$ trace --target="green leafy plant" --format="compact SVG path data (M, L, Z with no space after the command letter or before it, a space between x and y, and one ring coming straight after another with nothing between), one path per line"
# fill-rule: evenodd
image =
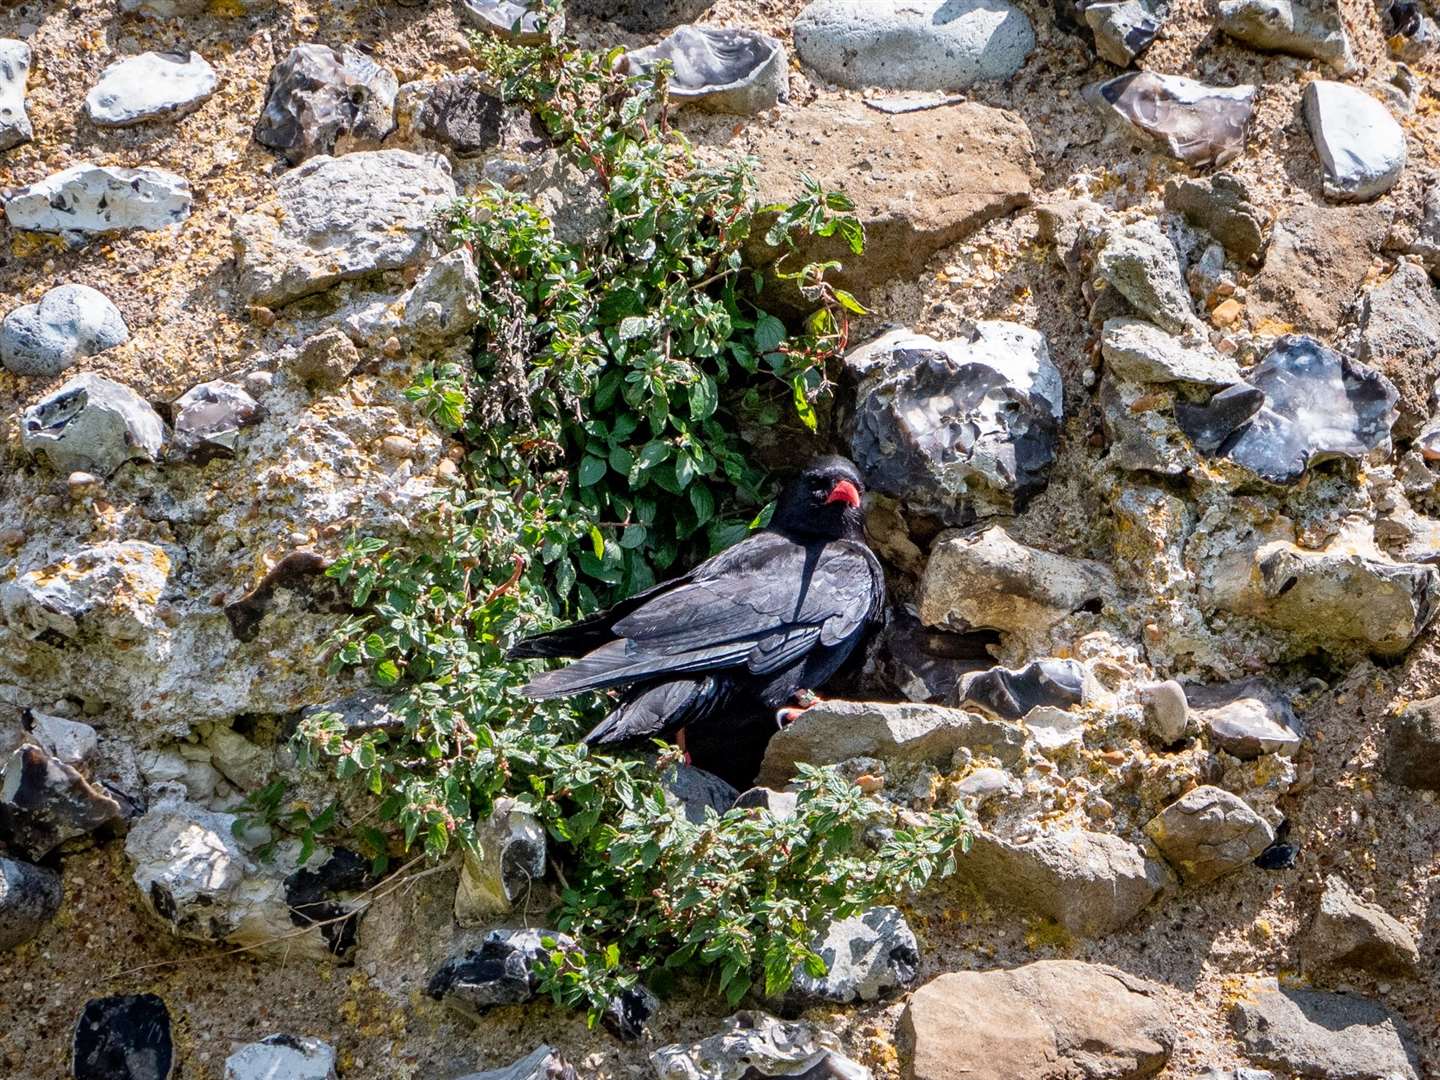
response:
M844 197L807 180L795 205L757 209L750 163L705 168L668 122L662 71L653 76L623 75L610 58L555 45L529 48L477 39L480 62L507 98L539 113L565 153L592 177L604 209L602 226L584 241L566 243L539 207L519 193L492 187L459 200L444 214L441 230L473 255L486 298L471 365L436 364L419 371L409 397L466 447L463 491L440 500L402 544L357 536L329 570L357 610L331 642L334 667L362 667L391 694L393 722L356 731L334 712L308 715L296 735L301 761L364 785L380 802L359 837L382 871L390 854L419 844L433 856L476 844L476 825L502 793L517 797L547 827L563 882L556 926L576 933L578 951L555 950L544 983L555 999L599 1012L612 992L642 979L658 987L677 975L713 973L726 997L736 1002L753 986L781 993L798 964L816 969L809 943L818 924L943 873L966 832L958 811L900 829L895 808L868 798L830 772L806 772L794 818L738 810L694 826L668 804L655 764L591 753L575 741L603 709L603 700L534 703L519 693L528 674L503 658L506 643L555 619L581 615L733 542L767 519L769 481L737 435L737 409L784 404L813 428L828 361L844 344L856 300L827 281L832 262L791 268L799 232L843 236L854 253L863 251L863 232ZM795 331L757 301L763 285L742 256L758 213L768 222L766 242L783 255L778 271L815 310Z

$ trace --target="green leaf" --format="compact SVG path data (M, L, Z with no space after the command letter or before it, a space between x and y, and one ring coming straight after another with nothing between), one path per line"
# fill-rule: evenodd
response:
M646 542L647 530L643 525L634 524L626 527L622 532L618 543L622 549L629 550L638 548Z
M605 475L607 468L606 461L598 457L587 455L581 461L578 472L578 481L581 487L591 487Z
M757 351L763 353L772 351L785 341L788 335L784 324L778 319L766 313L762 312L758 315L755 334Z
M808 430L816 432L818 422L816 414L807 394L803 376L792 381L792 397L797 416Z
M865 315L870 312L848 291L836 288L833 292L836 301L846 310L857 315Z
M605 541L603 535L597 526L592 525L589 530L589 534L592 545L594 556L597 560L603 558L605 554Z
M700 421L707 419L714 414L718 406L718 390L714 379L707 375L702 375L689 389L690 415L693 420Z
M709 487L703 483L692 483L688 490L689 499L697 519L697 526L703 526L713 517L715 510L715 501L714 496Z

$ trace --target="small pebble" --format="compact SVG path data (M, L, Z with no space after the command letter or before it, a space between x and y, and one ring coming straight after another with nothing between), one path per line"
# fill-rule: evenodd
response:
M383 452L393 457L406 458L412 457L416 451L416 447L413 441L403 436L395 435L388 435L381 441L381 448Z
M1221 327L1229 327L1235 324L1240 318L1243 312L1243 305L1233 297L1223 301L1214 308L1211 313L1211 319L1214 325Z

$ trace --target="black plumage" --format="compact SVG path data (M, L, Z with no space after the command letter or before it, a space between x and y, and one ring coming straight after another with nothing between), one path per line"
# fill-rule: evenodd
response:
M795 703L800 692L820 688L844 665L880 617L884 599L884 573L864 539L860 504L864 485L852 462L829 456L813 462L781 493L771 524L681 576L628 599L582 622L522 641L510 650L511 658L576 657L568 666L539 674L525 689L534 698L555 698L590 690L620 689L621 697L615 708L584 740L591 745L620 745L690 732L706 744L723 744L725 734L775 729L777 711Z

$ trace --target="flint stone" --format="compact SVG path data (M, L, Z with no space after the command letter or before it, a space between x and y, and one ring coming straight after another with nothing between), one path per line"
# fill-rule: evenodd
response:
M536 969L539 959L549 951L541 941L553 940L556 948L571 949L576 943L568 935L539 929L496 929L486 934L479 949L471 949L450 958L433 975L426 988L426 994L466 1015L478 1017L497 1005L522 1004L533 1000L538 991L539 979Z
M60 909L63 891L59 874L53 870L0 856L0 951L11 949L35 937Z
M1273 484L1296 483L1312 464L1340 457L1362 459L1373 451L1389 454L1391 429L1397 417L1398 391L1383 375L1305 336L1288 335L1280 339L1264 360L1249 372L1247 378L1202 407L1179 402L1176 407L1176 422L1203 452L1224 456ZM1256 400L1251 390L1260 391L1262 404L1247 416ZM1239 421L1233 429L1224 430L1233 421Z
M17 39L0 39L0 153L33 139L33 128L27 113L25 101L26 86L32 55L28 44Z
M510 1065L496 1069L467 1074L455 1080L578 1080L578 1075L559 1054L543 1043L536 1050Z
M820 1080L874 1080L870 1070L841 1054L838 1039L832 1034L803 1023L781 1021L761 1012L742 1011L727 1019L720 1033L688 1045L672 1044L656 1049L650 1059L658 1080L764 1080L781 1077Z
M1421 1080L1405 1021L1379 1003L1363 998L1321 991L1279 988L1274 979L1266 979L1252 994L1234 1003L1229 1018L1245 1054L1255 1063L1303 1077L1314 1077L1326 1080Z
M1380 19L1381 28L1391 55L1397 58L1415 63L1423 61L1434 49L1440 38L1440 29L1415 0L1377 0L1376 6Z
M911 703L894 704L824 700L801 713L795 721L778 731L768 744L757 783L779 788L794 777L798 762L821 765L838 763L859 756L888 760L947 762L961 746L1011 762L1018 759L1023 738L1014 726L943 706Z
M319 1039L276 1034L243 1046L225 1060L225 1080L336 1080L334 1048Z
M1004 0L813 0L797 15L793 27L795 46L802 60L828 81L852 89L871 87L918 91L964 89L979 81L1005 80L1017 72L1035 45L1035 34L1027 16Z
M171 1074L174 1056L169 1013L163 1000L153 993L96 998L87 1002L78 1020L73 1038L71 1075L77 1080L166 1080Z
M911 985L917 977L920 958L916 939L902 913L896 907L882 906L849 918L831 921L818 935L810 947L826 961L827 973L819 977L810 976L801 965L797 965L792 986L786 996L787 1009L800 1010L819 1003L846 1004L879 1000Z
M53 377L71 366L78 358L92 356L123 343L129 339L129 331L122 315L112 302L100 292L86 285L68 284L49 289L37 304L25 305L12 310L0 325L0 359L11 372L25 376Z
M1354 893L1340 876L1332 874L1327 877L1316 916L1303 946L1303 955L1310 963L1367 969L1383 974L1402 974L1415 971L1420 963L1420 953L1414 937L1406 927L1377 904L1367 903Z
M798 807L798 796L794 792L756 786L745 791L735 801L733 809L754 809L767 811L776 818L782 820L792 818L796 815Z
M1069 933L1083 938L1104 936L1128 924L1171 883L1166 868L1135 845L1115 835L1082 831L1068 831L1044 835L1021 845L982 830L976 830L971 851L958 862L958 875L994 900L1052 919Z
M1274 226L1264 265L1254 279L1246 301L1247 312L1258 327L1271 323L1284 329L1271 332L1288 332L1294 328L1324 338L1335 333L1390 229L1393 210L1387 203L1343 207L1299 206L1286 213Z
M113 63L104 70L99 80L86 97L87 114L92 122L103 127L122 127L157 119L174 119L194 111L217 90L218 79L213 68L199 53L192 51L187 54L148 52Z
M291 165L347 148L352 143L379 143L394 127L394 104L399 85L394 73L357 49L346 46L339 55L325 45L307 44L296 46L285 59L275 65L270 74L265 105L254 132L257 142L283 153Z
M1085 97L1108 117L1118 118L1128 130L1144 136L1178 160L1197 167L1220 166L1236 158L1243 151L1247 129L1254 112L1255 86L1214 87L1180 76L1141 71L1130 73L1085 89Z
M157 461L167 439L163 421L151 406L130 389L118 382L86 372L69 380L59 390L24 411L21 420L22 444L29 453L44 454L55 471L65 474L80 470L108 477L129 460Z
M1413 789L1440 792L1440 696L1409 703L1401 713L1391 721L1388 750L1385 765L1386 775L1391 781Z
M305 871L298 864L298 842L280 845L272 863L261 866L249 860L234 836L235 815L209 811L190 802L168 801L153 806L133 824L124 848L133 868L133 878L147 907L179 937L195 940L264 947L275 953L325 959L347 953L354 947L359 915L344 920L348 905L326 896L326 870L335 859L322 851L312 857L321 870ZM312 926L319 918L339 919L310 933L297 933L297 927ZM362 871L343 884L355 886L363 875Z
M1440 368L1440 299L1425 270L1411 261L1401 260L1389 278L1365 292L1361 306L1358 360L1377 369L1394 383L1400 396L1394 434L1401 438L1414 438L1429 417L1431 391Z
M1292 757L1300 746L1302 729L1288 700L1257 678L1236 683L1207 686L1192 685L1184 688L1187 702L1201 728L1208 731L1214 745L1235 757L1247 760L1269 753Z
M651 71L661 61L668 61L673 69L666 84L670 98L675 104L691 104L705 111L749 116L769 109L788 97L788 66L786 52L778 40L760 32L742 28L681 26L658 44L625 53L621 63L627 72Z
M569 0L565 7L572 16L598 18L612 22L627 30L640 32L664 29L695 21L714 4L716 0Z
M1261 50L1281 52L1326 61L1341 75L1354 71L1355 62L1337 3L1333 0L1220 0L1218 28L1227 35Z
M1185 794L1146 824L1145 831L1188 884L1202 884L1249 864L1274 841L1274 834L1270 825L1237 796L1216 787L1201 786Z
M1105 565L1089 560L1075 559L1022 545L998 524L976 530L943 532L935 541L920 584L918 603L922 623L961 632L985 628L1014 633L1043 632L1082 606L1110 601L1117 592L1113 575Z
M154 232L187 219L193 201L190 186L184 178L157 168L117 168L83 163L55 173L36 183L17 189L5 203L5 214L13 229L74 234L86 237L135 229Z
M1137 692L1143 707L1147 729L1162 746L1170 746L1184 737L1189 725L1189 707L1183 687L1173 679L1144 686Z
M964 676L957 687L954 705L960 708L976 707L1000 720L1013 721L1022 719L1035 708L1045 706L1061 709L1083 703L1086 696L1086 671L1078 661L1047 658L1030 663L1019 669L996 667Z
M493 150L502 144L508 119L505 103L488 92L486 81L474 70L447 76L433 82L406 83L400 90L396 100L397 127L403 135L413 135L446 147L459 157L472 157Z
M127 809L109 792L91 783L74 768L32 744L17 748L6 764L0 784L0 836L12 850L32 860L43 858L65 841L86 835L125 816Z
M439 252L429 227L437 210L457 195L448 163L436 155L422 157L399 149L316 157L280 178L271 211L242 216L236 221L233 234L242 294L250 303L278 306L355 278L423 263Z
M722 816L733 806L740 793L735 787L717 775L692 765L678 764L669 767L661 775L660 780L668 805L679 809L692 824L703 824L711 811Z
M1195 346L1188 345L1151 323L1136 319L1116 318L1104 322L1101 346L1106 365L1118 376L1134 382L1149 383L1191 382L1204 385L1225 386L1241 381L1239 366L1232 360L1217 353L1206 344Z
M94 728L84 723L31 710L29 717L31 734L47 751L65 764L77 766L90 762L98 752L98 734Z
M1056 451L1063 408L1063 385L1042 333L1017 324L997 321L977 322L968 336L941 342L921 335L889 339L889 355L858 390L850 451L871 489L900 498L912 511L939 516L946 524L964 524L978 515L1013 512L1045 486Z
M542 13L531 9L527 0L461 0L460 13L468 24L493 35L522 45L538 45L553 40L564 32L565 22L563 13L558 12L547 21Z
M1324 193L1331 200L1345 202L1364 202L1378 197L1393 187L1405 165L1407 156L1404 132L1384 104L1360 89L1336 82L1317 80L1306 85L1302 100L1302 112L1324 169Z
M1171 180L1166 184L1165 203L1167 209L1182 214L1190 224L1205 230L1231 254L1244 264L1256 260L1265 249L1268 215L1251 201L1251 191L1244 181L1229 173L1218 173L1207 181L1197 179Z
M1203 334L1203 328L1195 316L1174 245L1153 219L1145 218L1128 224L1113 226L1103 235L1096 258L1096 271L1144 318L1173 334Z
M1168 5L1150 0L1103 0L1083 4L1081 14L1092 35L1097 55L1120 67L1126 67L1140 57L1156 39L1168 15Z
M1028 128L1018 114L969 102L904 114L881 114L854 100L822 102L783 112L777 121L756 126L753 153L758 162L756 200L762 206L793 203L802 193L801 174L808 174L828 190L843 189L851 195L866 232L865 252L857 258L842 238L795 237L799 248L786 264L835 259L845 264L834 282L864 298L875 283L894 278L918 277L933 254L975 233L987 223L1030 204L1035 172L1034 145ZM761 267L782 253L763 244L763 236L775 216L761 214L753 224L746 256ZM861 162L869 163L869 182L856 186L854 172Z
M1245 615L1261 623L1290 633L1295 649L1307 646L1342 655L1359 651L1386 657L1404 652L1429 623L1440 604L1440 570L1433 565L1395 561L1377 548L1370 536L1344 533L1323 550L1303 549L1282 539L1223 553L1210 575L1202 594L1205 606Z
M898 1041L909 1068L904 1075L915 1080L1049 1080L1060 1076L1136 1080L1156 1074L1167 1064L1180 1037L1164 1006L1161 988L1116 969L1072 960L1047 960L1008 970L944 973L916 991L901 1018Z
M483 289L471 254L463 248L449 253L427 266L403 300L402 324L421 340L440 343L455 340L471 332L479 322L484 312Z
M236 453L240 430L260 420L258 403L237 384L222 380L215 380L195 386L174 402L174 447L179 453L200 460L218 457L233 457Z
M456 921L463 926L480 925L492 917L507 913L516 901L522 899L545 874L547 845L544 827L535 816L519 808L512 798L497 799L492 815L477 831L478 854L466 849L454 904Z
M62 557L49 564L20 575L0 586L0 614L13 631L32 640L48 633L72 640L88 634L113 641L112 648L126 649L156 633L161 624L155 608L168 585L172 564L164 549L143 541L108 541Z

